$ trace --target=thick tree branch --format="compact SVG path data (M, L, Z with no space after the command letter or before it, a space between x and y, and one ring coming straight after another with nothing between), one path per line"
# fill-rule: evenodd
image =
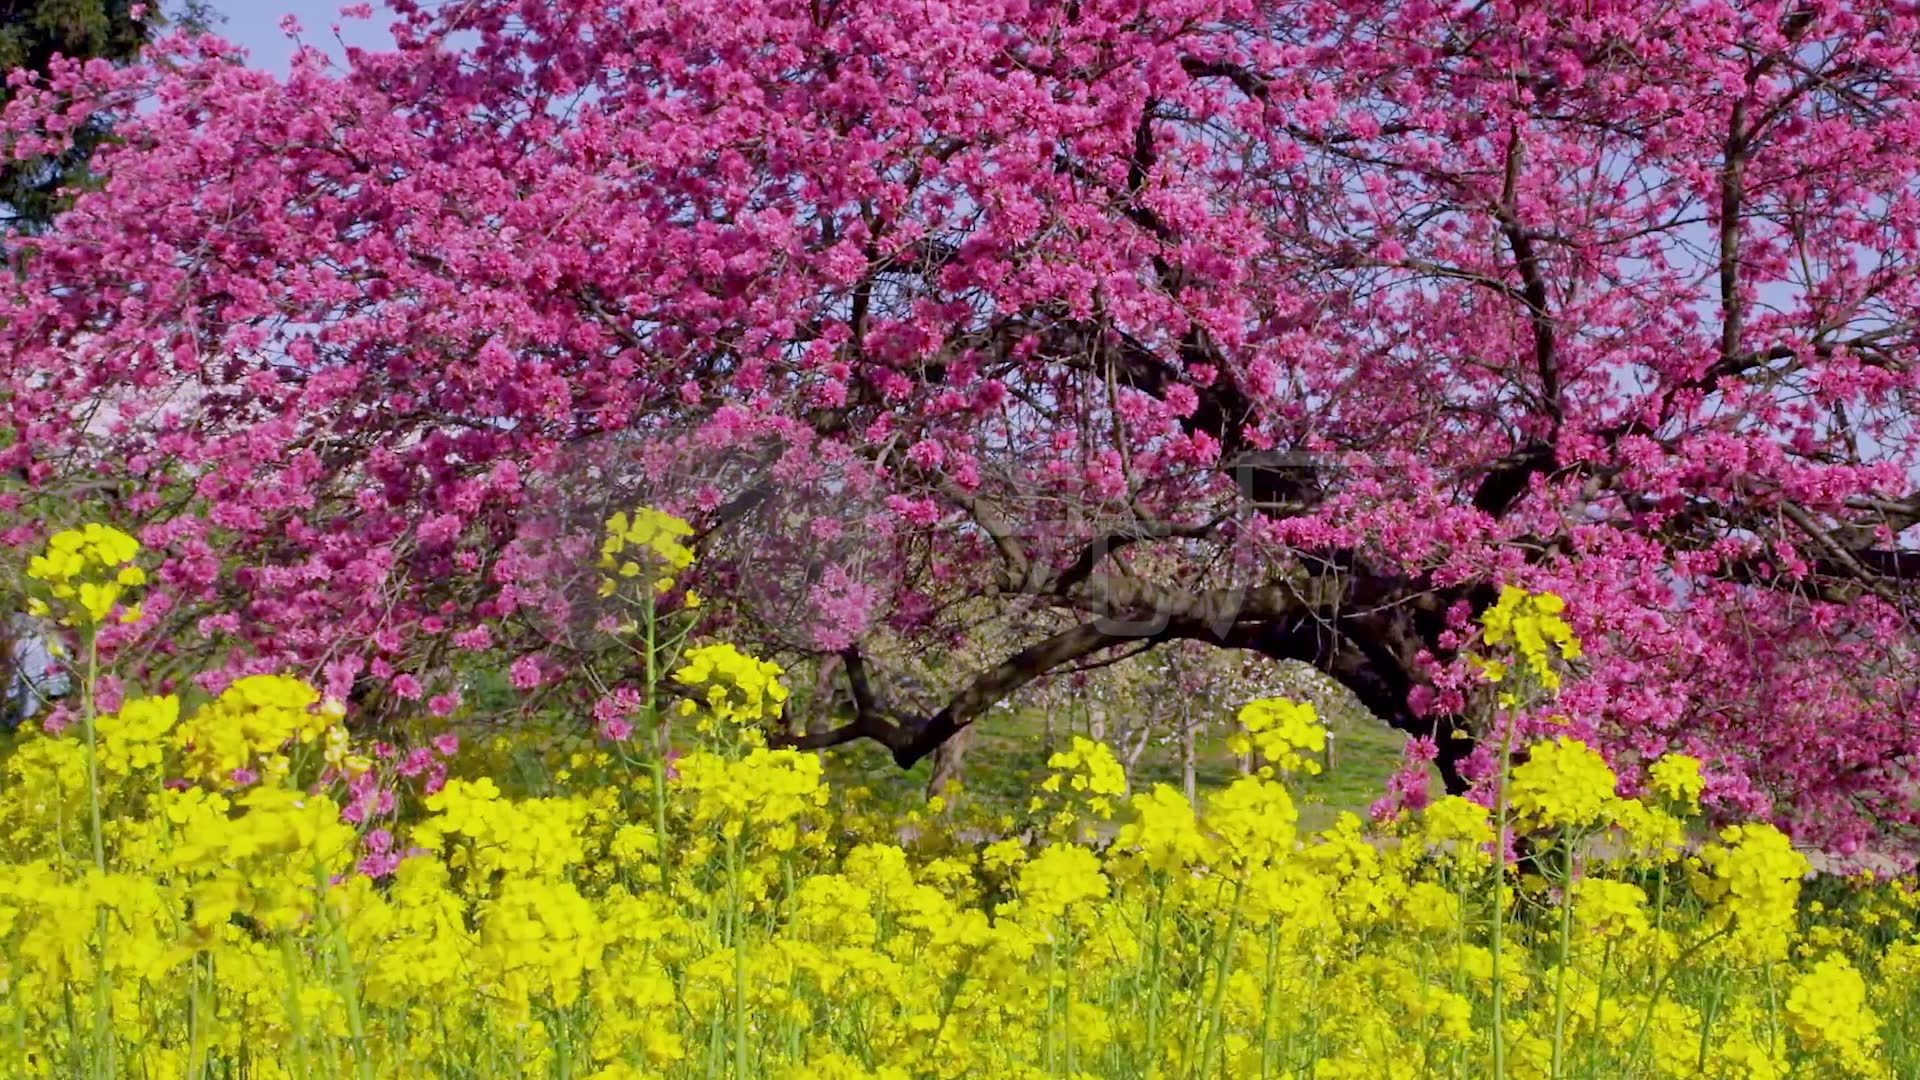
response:
M1505 157L1502 193L1496 216L1514 258L1532 336L1535 367L1540 383L1541 406L1557 433L1563 418L1561 378L1556 347L1556 329L1541 261L1533 238L1519 218L1518 188L1523 152L1519 127L1511 127Z
M1130 545L1147 540L1181 538L1198 539L1212 536L1230 517L1223 513L1201 524L1182 524L1170 522L1138 522L1106 532L1088 543L1074 560L1050 581L1042 583L1044 592L1065 594L1085 582L1105 559Z
M843 651L841 655L854 708L854 717L850 722L824 731L803 733L777 732L769 737L770 745L795 749L816 750L849 743L865 738L897 751L911 739L911 731L888 715L878 703L873 692L863 653L856 645Z
M1113 633L1098 620L1081 624L1018 652L977 676L967 688L899 744L891 746L897 764L909 768L1012 692L1061 665L1121 642L1132 640L1131 635Z

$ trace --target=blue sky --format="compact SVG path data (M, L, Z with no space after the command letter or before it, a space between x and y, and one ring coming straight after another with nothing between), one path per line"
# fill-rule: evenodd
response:
M342 26L341 38L349 44L367 47L382 47L391 41L386 29L392 17L377 0L373 3L374 15L370 21L341 19L338 11L352 0L214 0L213 6L226 20L215 29L222 37L249 50L252 64L283 75L294 46L278 26L285 15L293 14L303 26L302 41L339 55L341 45L331 30L335 23Z

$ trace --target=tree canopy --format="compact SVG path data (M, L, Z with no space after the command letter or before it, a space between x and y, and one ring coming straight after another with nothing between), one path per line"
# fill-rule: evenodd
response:
M123 0L0 0L0 71L24 70L43 73L56 55L79 59L98 58L120 64L134 59L147 40L149 26L131 10L147 6ZM15 228L44 224L53 212L55 194L85 162L106 133L104 125L90 119L69 130L65 145L52 145L42 155L0 161L0 223ZM0 85L0 107L11 97L10 87Z
M693 520L718 617L796 654L838 655L856 707L851 721L796 737L804 746L875 739L912 764L1032 678L1124 651L1194 639L1309 663L1342 682L1464 785L1483 767L1466 706L1481 677L1455 653L1503 583L1559 593L1588 653L1549 717L1608 750L1629 784L1641 759L1678 749L1708 761L1710 806L1777 813L1842 847L1914 818L1916 491L1920 221L1920 10L1896 0L1452 5L1285 0L1089 0L943 5L914 0L393 3L394 48L331 61L303 50L284 81L244 66L212 39L169 38L151 65L54 64L16 89L3 123L17 159L45 155L97 115L119 136L57 229L36 238L0 301L0 403L17 543L37 536L28 508L104 493L165 557L143 620L108 640L164 670L190 653L242 670L295 664L341 692L374 683L392 708L448 707L461 650L507 650L520 686L618 678L582 644L596 613L585 573L604 513L646 502ZM943 649L981 608L1015 614L1027 637L954 679L944 704L918 711L885 701L863 678L862 641L878 631Z

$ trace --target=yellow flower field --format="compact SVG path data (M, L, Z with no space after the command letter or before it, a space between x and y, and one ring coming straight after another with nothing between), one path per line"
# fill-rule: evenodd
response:
M1288 776L1309 764L1321 730L1308 707L1269 699L1241 711L1247 738L1270 764L1193 805L1169 787L1130 793L1108 749L1083 738L1055 757L1023 821L983 819L964 796L919 812L915 838L902 843L898 817L829 788L817 755L767 747L760 725L784 697L779 668L725 645L681 651L671 671L699 742L668 765L533 730L465 741L443 786L400 808L378 877L360 871L370 839L341 812L374 758L311 687L286 676L251 676L196 709L161 695L95 708L90 683L79 721L56 733L23 729L5 760L0 795L0 1041L8 1075L182 1077L1484 1077L1813 1077L1914 1075L1920 969L1910 881L1829 883L1817 903L1802 887L1808 864L1772 826L1741 824L1688 846L1701 788L1697 762L1664 759L1646 799L1621 799L1600 755L1567 738L1517 751L1492 808L1451 797L1377 828L1348 816L1318 835L1298 833ZM1515 642L1501 684L1523 694L1574 643L1554 629L1553 604L1521 595L1491 616ZM77 624L113 617L89 582L134 589L133 553L114 541L48 572ZM547 756L550 783L509 784L497 765L512 750Z

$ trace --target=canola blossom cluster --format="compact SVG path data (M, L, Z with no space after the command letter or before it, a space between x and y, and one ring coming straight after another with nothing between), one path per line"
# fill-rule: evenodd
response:
M688 695L677 706L682 715L699 718L705 724L752 725L778 714L789 694L780 680L783 670L778 666L749 656L727 643L690 647L684 654L684 664L674 671L672 681Z
M1325 728L1319 724L1311 706L1304 703L1275 698L1256 700L1245 705L1238 711L1237 718L1243 730L1229 740L1229 749L1238 754L1256 754L1265 764L1260 767L1270 776L1272 769L1318 773L1322 767L1316 759L1306 755L1324 752L1326 745Z
M1024 821L992 815L961 791L902 830L896 813L830 783L819 756L769 744L786 692L779 667L717 642L687 649L671 672L697 744L656 773L589 735L531 751L556 765L538 776L497 766L530 731L461 741L442 783L404 792L378 820L347 811L382 752L345 732L339 710L291 676L250 676L205 703L136 695L60 729L23 728L0 766L0 1051L7 1075L189 1077L933 1077L1893 1077L1920 1069L1920 895L1911 881L1856 881L1809 896L1805 861L1772 826L1747 822L1708 833L1697 818L1701 763L1675 754L1652 762L1646 796L1625 797L1605 760L1571 737L1527 746L1491 806L1454 795L1369 827L1349 814L1319 833L1303 832L1290 784L1325 737L1311 706L1274 698L1243 710L1244 733L1267 763L1193 802L1165 784L1137 791L1102 743L1079 738L1049 762Z
M1482 639L1489 647L1511 645L1521 669L1548 690L1558 690L1562 681L1555 659L1574 660L1582 655L1579 641L1562 615L1565 609L1564 600L1552 593L1534 593L1509 585L1502 588L1495 605L1482 615ZM1481 667L1490 681L1500 682L1514 666L1511 660L1488 658L1481 660Z
M99 625L118 609L120 621L130 623L141 617L138 605L121 605L125 590L145 584L145 572L133 562L140 548L135 538L120 530L94 522L81 529L64 530L52 536L44 553L30 560L26 573L34 593L44 592L45 596L29 594L28 613L48 616L56 606L61 608L61 621L67 625Z
M673 588L678 574L694 562L694 553L682 542L693 535L691 526L681 518L644 506L632 512L617 512L606 521L597 564L602 573L599 592L602 597L614 596L620 581L632 579L651 580L654 592L665 593Z

